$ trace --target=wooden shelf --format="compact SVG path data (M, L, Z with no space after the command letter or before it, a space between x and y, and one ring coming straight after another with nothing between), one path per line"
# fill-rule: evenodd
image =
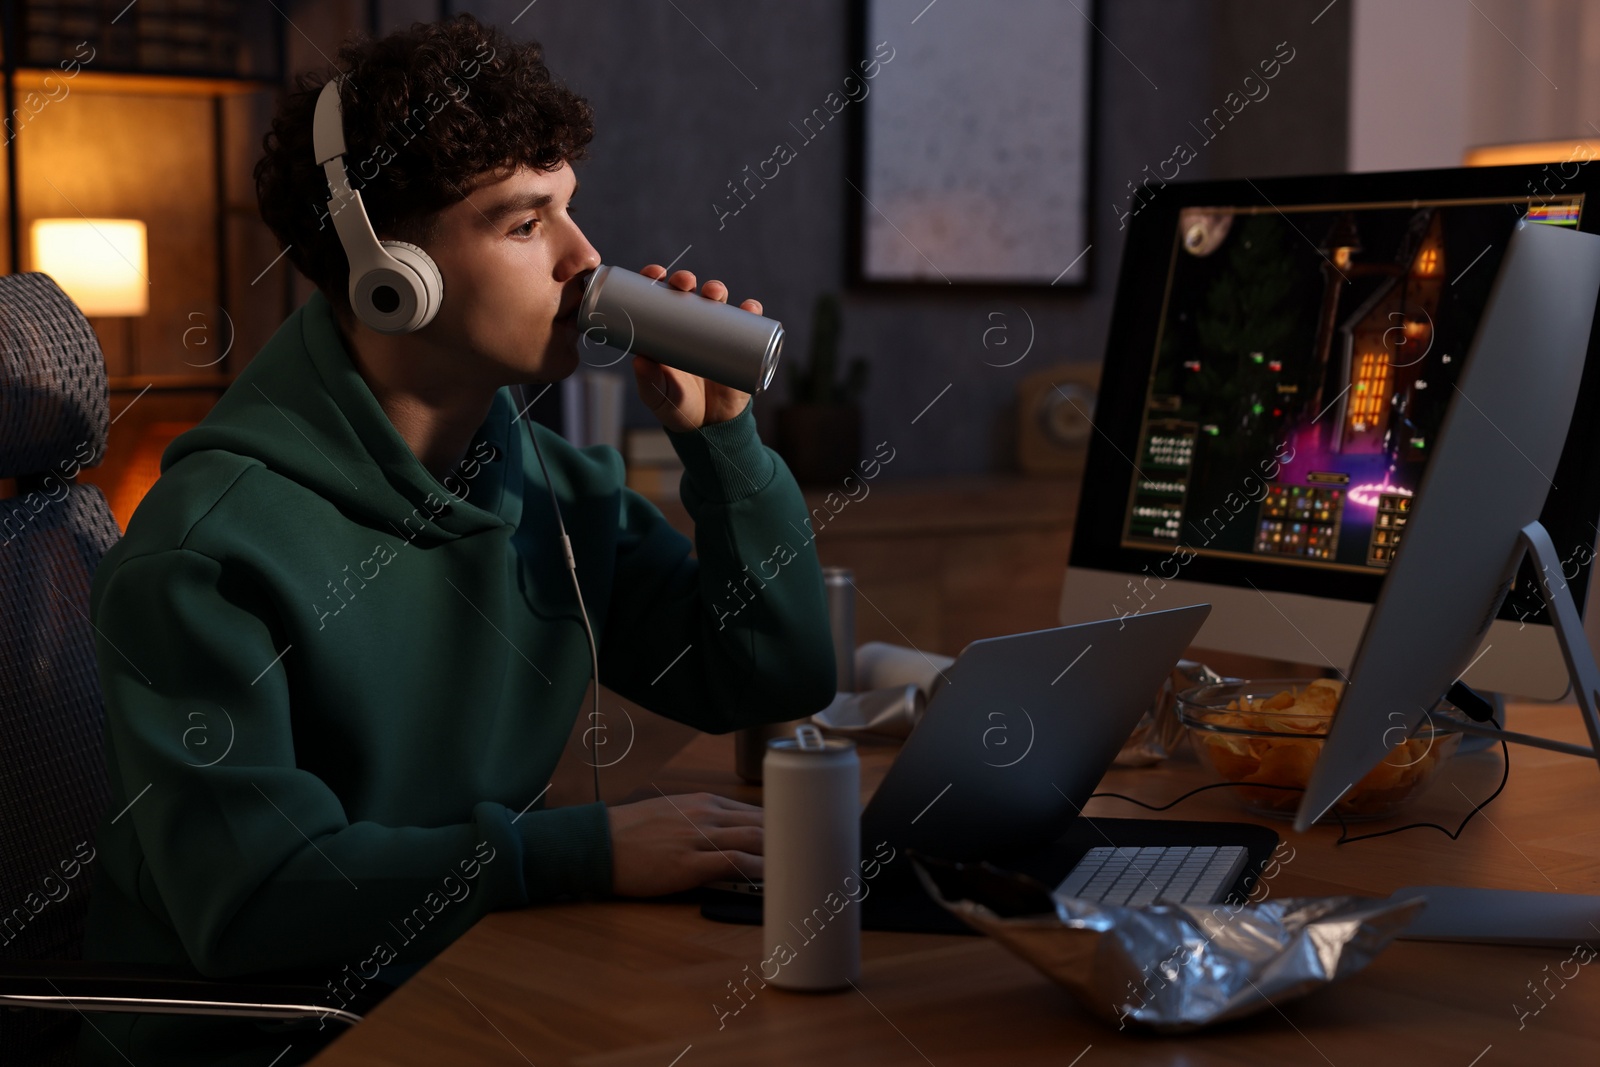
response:
M825 502L830 489L806 487L803 494L813 517L810 532L795 528L794 547L813 535L821 563L851 568L860 596L856 610L857 642L880 640L955 655L971 640L1055 626L1081 482L1074 477L1035 477L1004 473L982 476L866 481L867 493L847 502L841 487L831 510ZM654 500L672 526L693 540L694 524L680 501ZM752 572L763 573L757 560L751 560Z
M15 73L15 84L19 91L58 91L61 85L70 86L70 91L109 94L203 97L242 95L279 89L279 83L270 80L182 74L82 69L72 76L57 68L18 67Z
M991 475L865 483L856 488L860 499L852 501L843 488L802 487L808 508L823 508L824 515L837 510L837 535L854 537L898 536L913 537L936 537L954 534L1070 527L1080 484L1077 478L1032 477L1016 474ZM882 502L875 508L868 503L875 499Z

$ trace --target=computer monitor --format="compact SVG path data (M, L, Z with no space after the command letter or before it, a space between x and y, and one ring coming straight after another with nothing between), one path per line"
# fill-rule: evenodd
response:
M1131 212L1059 617L1064 624L1204 601L1214 606L1196 646L1348 670L1409 518L1514 226L1521 222L1600 232L1600 169L1559 164L1173 184L1147 187ZM1527 567L1520 572L1465 680L1476 688L1554 699L1566 691L1568 675ZM1600 519L1600 420L1575 420L1552 471L1541 517L1556 545L1575 601L1582 609ZM1577 396L1579 411L1600 406L1600 341L1592 339Z
M1521 552L1523 529L1539 520L1573 415L1600 290L1600 236L1566 233L1528 223L1515 230L1468 366L1459 379L1432 460L1421 483L1400 552L1383 587L1358 650L1347 687L1300 805L1294 827L1302 833L1412 732L1466 668L1507 593ZM1572 670L1583 680L1575 688L1594 745L1600 751L1599 673L1571 609L1566 607ZM1547 553L1551 550L1530 527L1532 549Z

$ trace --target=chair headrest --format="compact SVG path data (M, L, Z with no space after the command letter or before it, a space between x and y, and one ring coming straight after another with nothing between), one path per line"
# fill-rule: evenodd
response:
M74 474L78 467L97 465L104 453L108 426L108 392L103 355L95 333L82 312L46 273L30 272L0 276L0 478L18 478L49 473Z

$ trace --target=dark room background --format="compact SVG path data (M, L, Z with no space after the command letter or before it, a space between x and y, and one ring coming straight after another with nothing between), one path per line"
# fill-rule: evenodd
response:
M864 444L888 440L897 451L883 478L976 474L1014 468L1016 389L1023 376L1051 365L1101 361L1120 260L1119 213L1126 210L1128 184L1158 164L1255 66L1286 42L1294 57L1272 84L1271 96L1244 111L1183 170L1189 179L1338 171L1346 168L1350 55L1350 4L1284 0L1077 0L1095 27L1089 181L1090 283L1078 289L945 292L935 283L911 292L853 291L848 285L850 127L834 121L737 215L720 221L714 207L745 166L755 164L854 69L855 0L764 0L735 4L710 0L509 0L445 4L418 2L331 3L319 0L286 8L298 28L286 41L291 72L325 65L343 33L375 27L380 32L466 10L515 37L540 40L551 70L593 103L598 123L589 159L580 166L579 220L604 259L632 269L684 255L678 266L728 282L735 301L754 295L787 329L785 361L807 355L813 302L820 292L839 293L842 305L841 357L863 356L872 368L863 402ZM984 347L986 329L1024 321L1020 308L1035 325L1035 343L1025 360L1007 368ZM766 438L786 387L782 368L756 410ZM649 425L653 421L629 388L628 425ZM908 39L939 14L937 2L899 32ZM1061 249L1063 269L1083 251Z

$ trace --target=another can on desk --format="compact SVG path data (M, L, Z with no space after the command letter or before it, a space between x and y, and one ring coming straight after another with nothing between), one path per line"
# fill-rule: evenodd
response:
M604 345L630 354L637 353L664 364L752 394L760 393L770 382L781 353L785 330L780 322L722 302L714 301L612 265L601 265L589 275L577 318L585 350Z
M823 567L822 572L824 578L836 667L836 691L849 693L855 690L854 658L855 642L854 614L856 590L851 569L842 567ZM789 722L742 728L735 735L735 772L742 780L752 783L762 783L763 763L769 740L792 735L796 726L811 720L807 717Z
M853 579L853 573L848 567L822 567L826 591L831 631L836 663L836 688L838 692L854 692L856 688L854 664L855 648L855 609L856 589Z
M860 768L853 741L824 737L814 725L798 727L795 737L770 741L764 763L764 849L763 958L778 961L778 973L766 981L780 989L823 991L845 988L860 978L860 903L849 896L847 881L860 869ZM829 900L845 902L836 912Z

